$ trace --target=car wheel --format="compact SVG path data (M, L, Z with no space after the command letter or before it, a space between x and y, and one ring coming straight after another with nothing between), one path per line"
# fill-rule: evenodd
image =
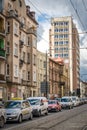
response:
M22 115L20 115L18 121L20 124L22 121Z
M41 111L38 112L38 117L42 116L41 115Z
M45 115L48 115L48 110L47 108Z
M69 106L69 109L71 109L71 106Z
M61 107L59 110L60 111L62 111Z
M56 108L56 112L60 111L58 110L60 109Z
M0 120L0 127L3 128L4 126L5 121L3 117L1 117Z
M31 112L29 119L30 120L34 119L33 118L33 114Z

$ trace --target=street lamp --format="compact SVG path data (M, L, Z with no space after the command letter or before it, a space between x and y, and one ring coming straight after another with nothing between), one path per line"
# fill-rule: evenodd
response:
M47 50L46 53L46 80L45 85L46 89L45 87L46 91L46 97L48 97L48 88L47 84L48 86L47 81Z

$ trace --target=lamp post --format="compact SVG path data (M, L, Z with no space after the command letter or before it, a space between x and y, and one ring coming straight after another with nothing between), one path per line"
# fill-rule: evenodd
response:
M47 50L46 53L46 76L45 87L46 93L46 97L48 97L48 89L47 76Z

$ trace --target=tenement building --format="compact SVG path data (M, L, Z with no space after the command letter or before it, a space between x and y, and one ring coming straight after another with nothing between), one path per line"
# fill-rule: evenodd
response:
M79 42L79 37L77 29L75 25L71 16L69 16L67 17L52 18L51 21L51 27L49 31L49 42L50 40L49 45L50 52L53 58L54 56L55 58L60 57L64 59L65 64L67 64L68 73L69 81L68 79L69 89L67 93L67 95L72 94L76 95L77 89L81 88L80 87L80 59Z
M37 45L37 36L36 32L38 23L37 22L35 18L35 12L31 11L30 12L30 7L25 5L25 1L23 0L0 0L0 98L6 99L10 99L13 97L18 97L25 98L29 96L35 96L36 94L37 85L36 81L36 70L37 72L36 65Z

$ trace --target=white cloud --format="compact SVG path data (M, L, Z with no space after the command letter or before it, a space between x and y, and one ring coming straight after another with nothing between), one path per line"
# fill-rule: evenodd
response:
M43 36L42 34L42 37L40 32L39 35L43 38L38 42L37 49L43 52L47 52L45 51L49 49L49 29L50 27L48 23L47 23L43 25L44 31Z

